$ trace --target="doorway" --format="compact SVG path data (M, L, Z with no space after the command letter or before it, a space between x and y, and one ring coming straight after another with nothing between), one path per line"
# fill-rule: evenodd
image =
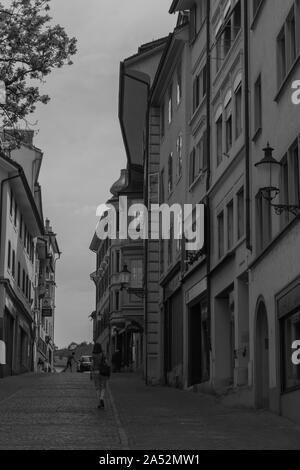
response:
M266 308L264 303L262 301L259 305L257 314L256 323L255 359L255 385L256 403L256 407L260 409L269 409L269 340L268 321Z
M4 339L6 346L6 364L4 368L5 372L4 374L7 376L13 375L13 359L14 331L14 318L10 315L8 311L5 311L4 316Z

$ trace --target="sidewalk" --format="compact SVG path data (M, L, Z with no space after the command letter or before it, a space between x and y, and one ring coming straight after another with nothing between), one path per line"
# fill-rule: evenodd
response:
M164 387L146 387L141 378L137 378L134 374L114 374L110 382L110 387L130 449L179 449L206 450L240 449L244 450L253 449L300 449L300 426L296 425L285 419L267 412L226 408L216 402L214 397L192 393Z

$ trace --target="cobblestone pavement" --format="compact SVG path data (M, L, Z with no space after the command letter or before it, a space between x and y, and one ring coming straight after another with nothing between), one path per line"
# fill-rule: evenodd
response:
M36 375L32 374L0 380L0 449L91 449L102 450L149 449L192 450L211 449L300 449L300 426L270 413L227 408L222 406L212 397L161 387L146 387L143 383L142 379L131 374L117 374L112 377L105 411L96 409L96 400L93 384L89 379L89 374L63 373L48 375Z
M216 450L233 449L237 450L266 449L300 449L300 427L286 419L270 413L261 411L234 409L222 406L216 402L214 397L163 387L146 387L140 379L120 374L112 378L111 385L112 393L122 424L125 429L131 449L141 449Z
M92 449L96 450L107 449L121 449L121 444L118 429L110 402L105 411L96 409L97 402L93 385L89 378L89 374L63 373L64 374L38 375L31 375L10 378L0 379L0 449L73 449Z

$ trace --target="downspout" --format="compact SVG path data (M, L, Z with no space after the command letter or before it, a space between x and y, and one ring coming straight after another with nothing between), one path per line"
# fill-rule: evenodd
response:
M244 88L244 92L245 100L244 98L245 122L245 191L246 213L246 246L249 251L252 251L251 228L251 207L250 184L250 163L250 120L249 115L250 111L249 100L249 95L250 91L249 84L249 43L248 22L248 5L247 0L244 0Z
M148 377L148 291L147 287L148 283L148 273L147 269L148 263L148 238L146 238L144 245L144 288L145 292L144 299L144 333L145 343L144 347L145 353L145 384L148 385L149 384ZM144 203L147 208L149 203L148 192L148 175L149 153L149 136L150 128L149 130L150 120L150 101L148 100L146 119L145 157L144 160Z
M205 227L206 238L205 242L206 248L207 283L207 295L208 303L207 301L208 315L208 327L209 345L210 351L212 351L211 340L211 281L210 277L211 265L211 236L210 225L211 221L210 212L210 201L208 192L209 192L211 180L211 106L211 51L211 41L210 10L211 12L210 0L206 0L206 59L207 63L206 90L207 95L206 98L206 131L207 133L206 138L207 166L206 193L207 192L206 202Z

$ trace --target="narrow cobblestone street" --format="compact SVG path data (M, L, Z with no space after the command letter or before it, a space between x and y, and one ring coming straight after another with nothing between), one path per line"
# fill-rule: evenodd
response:
M101 450L152 449L191 449L195 450L208 449L300 449L300 427L280 417L267 413L226 408L217 404L214 398L167 388L158 387L152 388L145 386L140 378L127 374L116 375L112 378L105 411L97 410L94 388L88 374L65 373L52 375L28 375L0 380L0 449L64 449L68 450L87 449Z

